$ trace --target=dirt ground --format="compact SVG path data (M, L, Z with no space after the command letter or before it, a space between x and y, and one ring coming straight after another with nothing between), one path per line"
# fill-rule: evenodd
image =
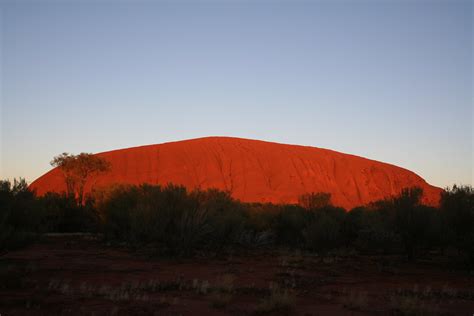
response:
M0 315L260 315L360 315L364 314L393 315L474 315L474 272L452 267L448 259L441 257L429 260L423 259L410 263L399 257L358 255L345 252L324 257L302 253L298 251L253 251L233 253L218 257L200 256L196 258L178 259L150 258L143 254L110 247L92 237L58 236L44 239L24 249L0 255Z

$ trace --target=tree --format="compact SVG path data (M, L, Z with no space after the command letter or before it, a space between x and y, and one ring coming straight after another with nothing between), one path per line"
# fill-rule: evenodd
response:
M304 194L299 197L299 205L308 210L311 210L323 208L328 206L331 205L331 193L321 192L316 193L312 192L313 193L308 193Z
M470 262L474 267L474 188L471 186L457 186L455 185L451 188L446 188L441 197L441 211L452 236L452 241L456 247L467 255Z
M304 241L304 237L303 232L308 223L311 214L305 209L297 205L283 205L278 212L274 216L273 227L276 237L277 244L293 247L297 247L302 245Z
M341 226L339 222L336 218L332 216L328 213L321 213L311 220L309 224L303 232L306 242L307 247L311 250L317 251L323 254L327 253L330 250L337 248L343 244L343 239L341 235Z
M89 153L82 153L78 155L64 153L53 158L51 165L58 168L62 171L66 185L66 193L71 196L73 196L77 199L78 204L82 204L84 199L84 188L87 181L91 176L108 171L110 168L110 163L103 158Z
M395 228L401 239L402 244L409 259L414 260L415 253L419 246L423 244L426 238L429 233L430 223L429 215L430 209L421 205L421 199L423 195L423 191L420 187L404 188L400 194L392 200L392 205L394 212Z
M19 182L15 179L13 184L7 180L0 180L0 252L6 249L14 249L24 246L34 239L34 235L39 229L39 217L38 206L33 192L29 191L26 181L20 178Z

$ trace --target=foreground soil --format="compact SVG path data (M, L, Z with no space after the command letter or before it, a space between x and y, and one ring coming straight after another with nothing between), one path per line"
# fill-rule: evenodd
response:
M355 255L347 252L324 257L293 251L242 251L221 256L200 256L190 259L149 258L144 254L110 247L92 236L57 236L46 238L24 249L0 255L0 312L1 316L18 315L244 315L266 314L275 315L360 315L364 314L393 315L472 315L474 311L474 273L453 266L446 257L431 256L431 260L421 259L411 264L398 257L380 257Z

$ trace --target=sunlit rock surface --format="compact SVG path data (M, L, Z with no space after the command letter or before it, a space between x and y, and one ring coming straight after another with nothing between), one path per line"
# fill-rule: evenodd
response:
M197 188L216 188L230 192L234 198L248 202L296 203L300 195L311 192L331 192L333 204L348 209L398 194L402 188L418 186L424 189L423 203L430 205L438 205L441 190L429 184L419 176L408 170L392 165L356 156L325 149L229 137L207 137L202 138L116 150L97 154L111 162L111 171L91 178L86 185L85 191L89 193L91 189L116 183L140 184L145 183L164 185L168 183L181 184L190 189ZM32 183L30 187L40 195L50 191L60 192L65 190L65 182L59 169L55 168Z

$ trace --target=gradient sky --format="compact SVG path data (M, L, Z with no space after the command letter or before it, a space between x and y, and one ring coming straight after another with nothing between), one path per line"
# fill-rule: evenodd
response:
M443 187L454 184L473 184L473 81L472 28L473 6L471 1L324 1L298 2L242 1L172 2L10 1L0 2L1 36L1 178L25 177L30 182L51 168L48 161L61 152L98 152L121 148L213 135L233 136L328 148L394 164L414 171L432 184Z

